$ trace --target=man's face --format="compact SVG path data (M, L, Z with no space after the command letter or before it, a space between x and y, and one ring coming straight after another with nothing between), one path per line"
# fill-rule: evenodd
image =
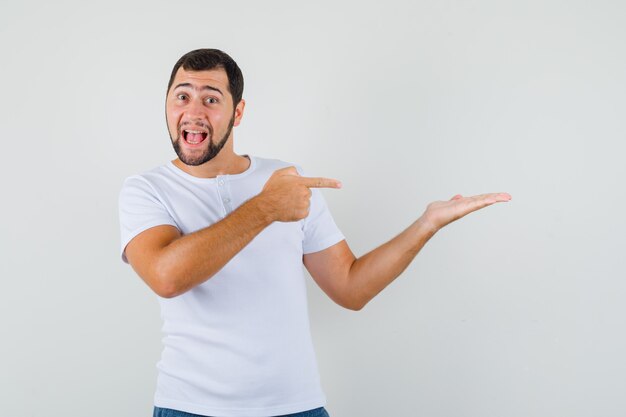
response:
M182 162L187 165L195 166L203 164L214 158L232 135L232 127L238 125L243 113L244 99L234 108L227 75L222 68L203 71L187 71L180 67L177 72L166 99L166 116L169 133L175 151Z

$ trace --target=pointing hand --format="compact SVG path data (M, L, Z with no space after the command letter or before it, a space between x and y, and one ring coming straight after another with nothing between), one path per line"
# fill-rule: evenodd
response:
M272 221L298 221L308 216L309 212L311 192L310 188L341 188L341 183L334 179L315 177L301 177L294 166L276 170L268 180L259 196L263 202L263 206L264 210Z

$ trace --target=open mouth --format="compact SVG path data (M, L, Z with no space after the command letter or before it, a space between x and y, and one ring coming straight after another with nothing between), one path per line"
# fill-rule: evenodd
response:
M198 145L204 141L208 137L208 133L204 131L196 130L183 130L183 138L186 143L190 145Z

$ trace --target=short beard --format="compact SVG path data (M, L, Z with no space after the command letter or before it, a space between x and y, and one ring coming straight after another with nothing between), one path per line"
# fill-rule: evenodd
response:
M178 136L175 141L170 135L173 147L179 159L185 164L189 166L196 166L201 165L211 160L218 155L228 140L234 124L234 113L229 123L227 131L221 140L216 144L214 144L212 134L207 137L208 142L208 149L200 155L196 157L185 155L181 150L180 142L182 140L182 134L179 128Z

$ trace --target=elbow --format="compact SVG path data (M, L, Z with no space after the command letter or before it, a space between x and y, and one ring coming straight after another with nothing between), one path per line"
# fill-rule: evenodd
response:
M183 294L210 278L215 274L211 274L207 277L200 279L198 275L181 268L180 265L172 264L163 264L154 268L151 282L149 285L156 294L163 298L173 298Z
M359 311L363 309L366 304L367 304L368 300L364 300L357 297L352 297L354 298L349 299L341 304L344 308L354 311Z
M165 279L158 277L153 277L148 284L151 289L160 297L169 299L175 297L181 293L177 287L172 281L171 279Z
M150 288L160 297L170 299L168 298L173 298L183 293L180 287L179 282L175 274L168 268L162 265L155 265L151 275L147 282Z
M159 297L168 299L173 298L179 295L180 295L180 293L177 289L170 285L164 284L158 284L160 285L155 285L151 287L152 289Z
M359 311L363 309L368 302L370 301L371 297L368 297L368 294L360 288L356 288L352 285L347 284L343 287L341 293L340 291L341 296L336 302L343 307L349 310L355 311Z
M364 304L362 305L344 305L345 308L356 312L356 311L360 311L364 306Z

